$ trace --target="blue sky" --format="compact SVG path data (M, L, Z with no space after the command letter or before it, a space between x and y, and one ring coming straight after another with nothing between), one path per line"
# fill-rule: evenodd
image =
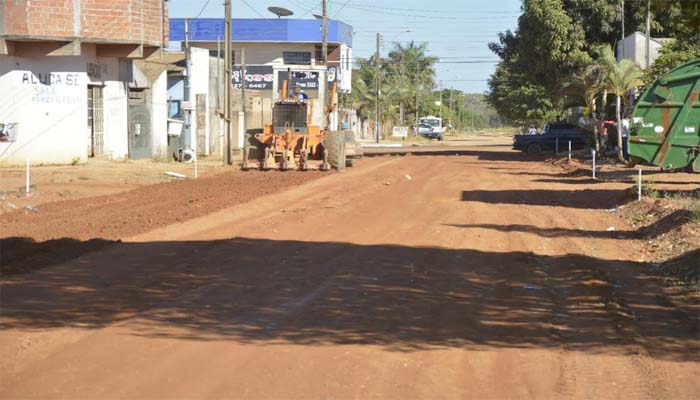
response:
M437 67L437 79L443 81L444 87L451 87L471 93L480 93L486 91L486 80L494 69L496 57L488 50L487 43L495 41L497 32L515 28L520 11L521 0L436 0L432 1L418 0L329 0L329 16L343 21L353 26L355 33L353 49L355 57L366 57L374 53L376 32L381 33L384 39L382 53L386 54L394 42L407 42L412 40L429 43L430 54L441 58L442 62ZM294 18L313 18L312 14L321 14L321 0L233 0L233 18L247 18L274 17L267 10L267 6L282 6L295 12ZM169 0L170 17L195 17L202 10L201 17L224 17L223 0ZM476 61L480 63L464 63Z

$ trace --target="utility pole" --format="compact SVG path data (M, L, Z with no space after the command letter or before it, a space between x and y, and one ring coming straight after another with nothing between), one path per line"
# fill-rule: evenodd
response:
M243 126L246 126L245 122L247 114L246 91L246 79L247 75L246 54L246 49L242 48L240 51L241 57L241 62L242 84L241 94L242 106L242 110L244 118L244 122Z
M442 120L443 116L443 103L442 105L443 97L443 82L444 81L440 80L440 100L439 105L440 117Z
M330 117L329 111L328 80L328 27L327 4L327 0L322 0L322 50L323 64L325 68L323 88L323 101L324 113L326 124L326 129L329 128L331 116ZM330 102L334 101L330 98Z
M646 26L646 68L647 70L650 66L650 12L650 4L651 0L647 0Z
M464 102L463 93L459 95L459 98L457 104L457 118L458 116L457 123L458 131L462 132L462 112L464 104Z
M186 66L184 84L183 102L187 103L191 101L191 81L190 77L191 71L191 61L189 43L189 20L185 17L184 23L185 61ZM186 136L186 140L190 140L189 147L196 150L196 137L193 141L191 123L192 121L190 109L184 109L184 120Z
M380 96L381 92L380 87L380 48L381 34L377 32L376 37L376 43L375 64L376 86L376 99L375 122L375 130L376 142L379 143L381 135L380 134Z
M470 127L471 131L474 131L474 99L472 98L469 99L470 109L470 122L471 120Z
M449 125L453 125L450 123L454 121L452 121L453 115L453 101L454 89L450 89L450 116Z
M231 135L232 129L231 122L232 78L231 70L233 62L231 48L231 0L226 0L224 4L225 6L225 24L224 47L224 78L222 81L224 85L224 147L223 161L224 166L231 165Z
M221 108L221 95L220 97L221 89L220 91L221 85L221 38L220 35L217 39L217 62L216 85L217 89L216 96L216 105L217 113Z
M419 64L417 58L416 60L416 64L415 87L416 92L415 101L415 135L418 136L419 114Z

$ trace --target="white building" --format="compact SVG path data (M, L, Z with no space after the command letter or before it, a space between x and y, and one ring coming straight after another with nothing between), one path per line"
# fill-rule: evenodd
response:
M232 24L232 42L234 64L232 80L234 87L233 109L234 127L233 148L243 146L243 137L239 132L259 128L271 121L272 106L283 94L283 82L288 81L288 90L297 84L309 95L312 125L321 125L324 117L324 95L335 85L337 91L349 93L351 89L352 73L352 27L339 21L330 20L328 24L328 68L323 64L321 26L321 21L316 19L233 19ZM224 20L207 18L194 20L170 19L170 41L172 50L184 49L186 22L190 49L190 102L196 101L197 95L203 95L207 102L202 107L206 112L206 116L191 118L188 137L180 143L192 143L197 136L198 151L201 155L221 154L223 139L223 54ZM169 98L176 103L184 99L183 74L172 74L169 78ZM242 105L240 90L242 86L242 51L245 51L246 80L246 114L245 123L237 124ZM331 129L337 129L339 124L339 114L337 110L331 116ZM206 134L197 124L206 123ZM207 66L203 60L205 55L210 58ZM337 104L337 95L332 101Z
M617 46L617 60L630 59L636 62L641 68L646 68L646 35L639 32L634 32L628 36L623 40L619 40ZM664 43L671 39L650 38L649 45L650 65L658 58L660 49Z

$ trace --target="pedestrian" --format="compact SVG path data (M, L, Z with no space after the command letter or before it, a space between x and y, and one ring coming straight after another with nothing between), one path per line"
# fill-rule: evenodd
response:
M601 150L602 148L604 153L609 150L609 146L608 127L606 123L604 122L602 126L602 133L600 141Z
M628 152L628 140L630 119L627 115L622 121L622 133L621 131L622 139L622 144L623 158L627 160L629 159Z
M529 131L529 135L536 135L538 134L537 130L534 126L530 126Z

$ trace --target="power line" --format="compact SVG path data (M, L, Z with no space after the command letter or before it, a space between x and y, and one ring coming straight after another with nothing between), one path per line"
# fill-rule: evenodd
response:
M199 13L193 18L195 19L199 18L202 14L209 4L211 0L206 0L206 1L203 6L200 10Z
M452 15L457 14L472 14L471 12L450 10L421 9L411 8L384 7L371 4L361 4L358 3L350 5L350 8L357 8L371 9L382 10L405 11L427 13L448 14ZM497 14L516 14L512 11L479 11L479 13L490 14L488 13ZM332 3L338 3L338 1L329 0Z
M245 0L241 0L248 8L257 14L262 18L265 18L265 16L253 7Z
M336 12L333 17L333 18L337 17L337 16L345 7L345 6L349 4L351 0L347 0Z

